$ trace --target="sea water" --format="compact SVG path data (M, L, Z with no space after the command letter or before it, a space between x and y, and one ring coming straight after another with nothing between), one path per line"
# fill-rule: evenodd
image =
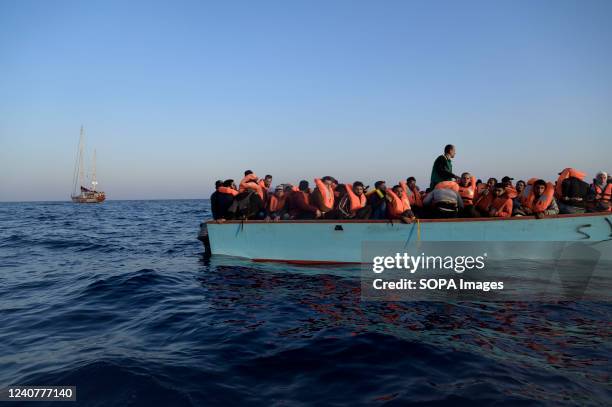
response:
M55 202L0 203L0 388L12 385L77 385L77 404L94 406L209 405L403 405L410 402L431 405L612 405L610 369L612 304L601 302L514 302L510 303L362 302L358 267L295 267L218 257L204 258L202 245L196 238L200 221L210 218L210 204L204 200L162 200L158 201L112 201L90 205Z

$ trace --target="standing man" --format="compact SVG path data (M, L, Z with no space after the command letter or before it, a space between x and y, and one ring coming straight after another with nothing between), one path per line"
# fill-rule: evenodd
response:
M452 172L452 160L455 156L455 147L449 144L445 146L444 154L439 156L434 162L431 174L430 189L433 190L438 183L444 181L452 181L460 178Z

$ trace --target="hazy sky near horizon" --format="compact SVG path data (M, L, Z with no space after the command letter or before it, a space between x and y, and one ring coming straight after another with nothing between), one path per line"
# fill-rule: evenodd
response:
M0 5L0 201L69 199L80 124L86 127L88 149L97 148L99 185L111 199L169 198L208 198L215 179L240 178L244 169L275 176L274 184L330 174L343 181L386 179L390 183L414 174L420 186L427 187L432 163L447 142L457 145L456 172L468 170L480 177L511 175L517 178L542 177L552 181L563 167L572 166L594 175L597 170L612 170L612 1L260 1L205 2L201 1L51 1L1 0Z

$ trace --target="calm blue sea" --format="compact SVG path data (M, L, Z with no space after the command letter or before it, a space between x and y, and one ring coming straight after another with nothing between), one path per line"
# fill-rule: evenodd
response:
M77 205L70 203L0 203L0 385L76 385L79 406L209 406L250 405L273 406L338 405L525 405L611 405L612 305L604 303L463 303L457 304L360 302L359 270L350 268L303 268L251 263L247 261L202 257L203 248L196 238L200 221L211 217L207 200L173 200L165 201L110 201L100 205Z

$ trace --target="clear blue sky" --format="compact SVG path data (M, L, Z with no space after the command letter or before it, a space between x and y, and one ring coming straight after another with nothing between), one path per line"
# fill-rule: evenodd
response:
M214 179L240 178L245 168L275 175L275 183L330 174L343 181L387 179L390 183L413 174L424 187L428 182L432 162L447 142L457 144L456 171L470 170L480 177L511 175L524 178L535 176L552 180L563 167L572 166L588 172L590 179L598 169L612 170L612 1L263 1L259 2L149 1L50 1L0 0L0 200L67 200L70 193L74 160L80 124L86 125L89 148L97 147L99 182L111 199L209 197Z

